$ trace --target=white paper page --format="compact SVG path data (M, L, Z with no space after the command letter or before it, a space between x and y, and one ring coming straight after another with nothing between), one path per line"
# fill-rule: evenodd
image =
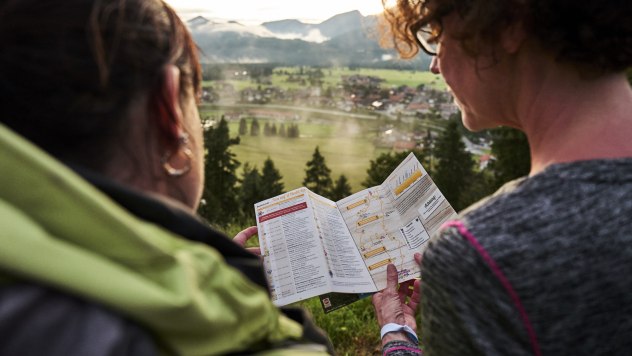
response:
M412 247L421 244L424 249L426 240L435 233L445 221L456 218L457 214L436 186L424 168L412 152L394 171L385 181L382 185L383 189L391 195L394 207L400 217L402 224L401 231Z
M397 213L394 209L390 195L386 194L379 186L364 190L341 200L336 203L359 251L368 271L373 279L377 290L383 289L386 284L386 266L390 263L394 263L397 267L402 281L414 277L406 278L402 277L417 273L419 269L414 270L414 266L408 266L406 254L410 252L406 241L399 232L400 224Z
M389 176L381 186L369 188L337 202L338 207L352 235L378 290L383 289L386 285L386 266L390 263L395 264L399 272L398 281L402 282L419 276L419 267L414 260L414 253L423 251L431 235L439 228L440 224L457 215L438 190L424 169L414 155L410 154Z
M373 281L356 246L335 203L330 200L312 193L310 193L313 204L319 235L324 247L326 257L328 262L329 274L332 278L332 291L342 293L364 293L377 291Z
M326 293L332 292L326 261L316 228L312 204L307 195L309 191L305 188L300 188L256 204L255 205L261 250L264 257L264 268L270 287L273 303L278 307Z

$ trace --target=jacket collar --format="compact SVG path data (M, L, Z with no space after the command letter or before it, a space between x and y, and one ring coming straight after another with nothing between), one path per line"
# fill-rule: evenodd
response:
M158 225L188 240L202 243L212 247L220 252L228 264L239 270L255 283L269 290L260 259L235 243L224 234L215 230L199 216L191 213L174 201L155 195L150 195L124 186L104 176L79 166L67 164L73 170L125 209L130 213L141 219Z

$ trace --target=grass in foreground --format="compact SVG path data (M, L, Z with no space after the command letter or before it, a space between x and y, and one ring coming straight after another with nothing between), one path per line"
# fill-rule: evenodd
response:
M334 346L337 355L341 356L354 355L381 355L381 343L379 335L379 329L372 306L370 298L366 298L347 306L324 315L319 300L317 297L295 304L309 310L314 319L315 324L324 330L330 338Z

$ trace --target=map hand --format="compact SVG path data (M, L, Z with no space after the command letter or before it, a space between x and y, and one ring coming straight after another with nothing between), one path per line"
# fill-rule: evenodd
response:
M377 293L372 296L372 301L380 328L389 323L393 323L410 326L415 332L417 327L415 318L415 314L420 300L420 280L413 280L401 283L398 288L398 275L396 267L392 264L387 265L387 285L385 289ZM382 340L383 345L390 341L396 340L411 341L403 331L387 333ZM415 256L416 261L418 256Z
M258 233L258 230L256 226L252 226L243 230L236 235L233 239L234 242L243 247L245 247L247 241ZM256 255L261 255L260 247L249 247L245 249Z

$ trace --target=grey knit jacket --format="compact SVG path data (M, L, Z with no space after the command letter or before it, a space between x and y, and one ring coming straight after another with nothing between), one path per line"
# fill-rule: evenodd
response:
M632 355L632 158L624 159L583 161L553 165L540 174L508 183L497 193L463 212L460 219L449 223L432 242L424 254L422 265L421 337L425 355Z

